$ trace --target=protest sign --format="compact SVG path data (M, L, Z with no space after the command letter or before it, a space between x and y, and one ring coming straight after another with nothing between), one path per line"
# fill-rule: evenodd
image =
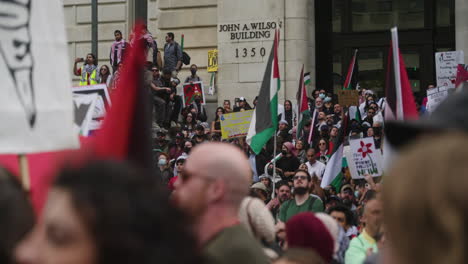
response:
M437 88L429 89L427 91L427 99L428 99L427 103L426 108L429 113L432 113L435 109L442 101L446 99L449 94L449 92L454 90L451 90L447 87L435 87Z
M88 136L90 130L90 125L92 121L96 103L98 100L99 96L96 92L91 94L73 94L74 110L74 114L75 118L74 120L80 135L84 136Z
M220 119L222 135L222 139L227 139L232 138L246 136L248 132L253 113L253 110L247 110L249 111L244 111L227 114L223 114Z
M111 102L107 87L105 84L99 84L95 85L83 86L73 87L72 90L74 94L92 94L97 93L98 97L95 105L92 118L93 118L89 125L89 131L99 129L104 118L106 114L106 110L111 106Z
M217 72L218 70L218 50L216 49L212 50L209 50L208 53L208 64L207 71L210 72Z
M349 168L353 179L363 179L364 175L368 174L374 177L381 176L383 171L382 162L382 155L380 150L375 148L374 140L371 136L366 138L350 140L350 151L344 153L346 157Z
M0 1L0 74L2 81L0 92L0 153L33 153L74 148L79 146L78 136L74 132L73 115L72 92L66 87L70 87L70 69L68 59L68 49L64 25L63 2L58 0L50 0L45 4L38 0L27 0L23 1Z
M464 55L463 51L452 51L450 52L439 52L435 54L436 74L437 82L437 86L440 87L455 88L455 83L457 71L458 64L464 64Z
M340 105L345 106L355 106L359 105L359 95L357 90L339 90L338 93L338 100Z
M205 102L204 89L203 82L194 82L192 83L184 83L183 86L183 90L182 88L183 96L182 95L184 107L185 106L189 106L193 102L194 98L197 94L201 96L201 104L205 106Z

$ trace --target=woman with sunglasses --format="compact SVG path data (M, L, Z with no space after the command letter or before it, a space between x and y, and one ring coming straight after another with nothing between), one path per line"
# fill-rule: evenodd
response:
M100 67L100 69L99 73L100 79L99 83L102 84L106 84L108 88L110 86L112 79L112 74L111 74L108 66L106 65L104 65Z

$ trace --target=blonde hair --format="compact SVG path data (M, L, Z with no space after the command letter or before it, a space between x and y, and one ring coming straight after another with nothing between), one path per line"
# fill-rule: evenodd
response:
M392 255L398 263L406 264L413 263L466 263L468 259L468 229L465 224L468 220L468 203L466 202L468 182L468 135L452 133L438 136L427 136L405 150L387 176L383 192L384 210L385 220L388 228L387 233L391 241Z

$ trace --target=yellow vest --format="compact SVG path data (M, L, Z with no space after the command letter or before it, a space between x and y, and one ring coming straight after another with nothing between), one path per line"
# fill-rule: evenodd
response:
M88 81L86 77L87 77L87 73L84 69L84 66L82 66L81 69L81 79L79 85L80 86L84 86L88 85ZM98 80L96 79L97 69L97 67L91 74L89 78L89 82L91 86L92 85L98 84Z

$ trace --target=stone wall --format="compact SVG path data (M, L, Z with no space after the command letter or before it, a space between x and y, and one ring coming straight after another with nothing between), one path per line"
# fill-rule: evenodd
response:
M465 58L465 64L468 64L468 20L467 16L468 10L468 1L464 0L455 0L455 24L456 46L456 50L463 50Z
M228 0L218 0L218 27L219 73L218 85L219 89L218 100L231 99L241 96L247 97L248 102L252 102L254 98L259 92L269 54L271 50L274 34L273 22L281 30L279 48L279 57L281 84L281 89L279 93L279 102L283 102L285 98L295 100L302 64L305 63L305 71L312 71L314 43L310 43L311 35L310 26L311 21L309 12L313 10L313 0L310 7L311 0L259 0L255 1L245 0L232 1ZM253 24L261 23L263 29L255 28Z
M68 41L70 71L72 71L73 64L75 57L85 57L87 53L91 53L91 7L90 0L63 0L66 30ZM129 5L127 0L99 0L98 11L98 59L99 65L105 64L109 65L109 51L111 43L114 41L114 30L118 29L121 30L125 37L128 33L128 11ZM79 77L73 76L73 82L76 86Z

